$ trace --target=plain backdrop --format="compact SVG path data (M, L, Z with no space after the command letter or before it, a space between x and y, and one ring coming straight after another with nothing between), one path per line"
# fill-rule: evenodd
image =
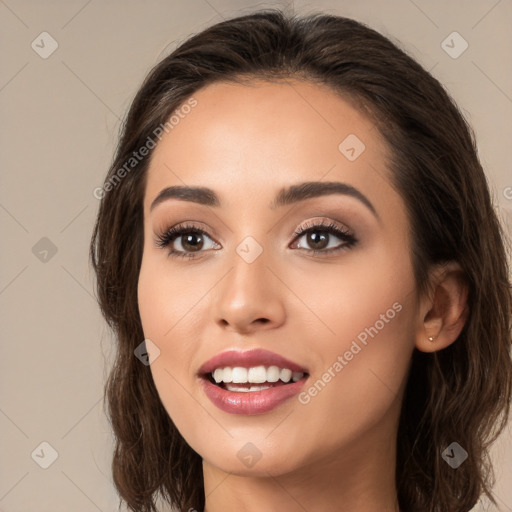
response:
M74 0L70 1L0 0L0 149L1 161L0 216L2 239L0 290L2 353L0 364L0 510L7 512L117 511L118 500L112 484L110 466L112 451L111 434L102 407L103 386L111 356L112 338L100 315L93 293L93 274L88 262L88 245L99 202L92 191L101 185L111 160L122 118L147 72L180 41L218 21L261 8L277 6L302 14L321 11L352 17L369 24L405 49L447 87L476 131L480 157L485 168L497 208L510 236L512 223L512 30L512 2L508 0L452 1L400 0L288 2L260 3L247 0L127 1ZM512 435L510 427L493 449L497 480L494 490L500 511L512 511ZM476 510L487 510L482 503Z

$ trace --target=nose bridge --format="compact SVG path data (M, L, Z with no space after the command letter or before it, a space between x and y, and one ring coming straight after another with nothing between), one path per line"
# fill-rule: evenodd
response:
M241 307L245 303L255 303L263 298L265 294L265 288L269 288L265 284L268 279L269 272L266 266L268 261L268 256L262 245L257 242L253 237L246 237L235 249L230 262L231 270L227 277L223 295L234 303L239 303Z
M267 267L270 262L270 256L261 243L251 236L246 236L235 248L229 263L230 269L217 293L216 302L216 320L224 325L229 325L235 329L243 331L251 328L255 323L269 325L273 325L281 321L284 314L279 288L276 284L274 276Z

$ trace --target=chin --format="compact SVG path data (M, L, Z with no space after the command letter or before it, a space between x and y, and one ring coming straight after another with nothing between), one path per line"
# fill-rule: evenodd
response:
M297 452L300 445L289 447L277 436L271 444L268 440L257 441L261 436L261 430L259 436L244 435L243 440L231 439L224 443L206 447L202 446L197 451L207 463L225 472L241 476L267 477L271 475L275 476L292 472L300 467L305 462L306 454ZM269 435L265 433L263 437Z

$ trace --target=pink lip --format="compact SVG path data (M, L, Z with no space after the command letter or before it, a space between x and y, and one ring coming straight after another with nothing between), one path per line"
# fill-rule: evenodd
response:
M309 376L305 375L299 381L286 384L282 383L260 391L248 392L238 392L230 391L213 383L208 374L218 368L233 367L241 367L248 368L258 366L276 366L280 368L287 368L294 372L308 373L307 369L275 353L262 349L253 349L245 351L228 350L215 356L203 364L198 372L204 392L214 405L226 412L236 414L247 414L252 415L268 412L298 393Z
M232 350L228 350L217 355L210 359L202 365L197 374L202 376L213 371L217 368L232 367L242 367L247 368L257 366L277 366L280 368L287 368L295 372L300 372L307 373L307 369L275 353L262 349L254 349L244 351Z
M279 405L298 393L305 384L308 377L304 376L301 380L291 383L285 384L259 391L249 392L233 392L222 388L212 383L205 377L201 378L201 382L204 392L213 404L220 409L228 413L237 414L253 415L260 414L270 411Z

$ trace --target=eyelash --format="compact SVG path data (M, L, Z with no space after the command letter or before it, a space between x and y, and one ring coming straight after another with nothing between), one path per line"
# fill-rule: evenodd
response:
M346 242L338 247L327 249L301 249L309 253L322 255L335 253L336 252L349 249L357 243L355 236L345 229L339 227L335 224L322 221L298 228L294 233L294 242L306 234L317 231L335 236ZM206 232L198 228L192 224L184 224L175 226L156 236L155 242L158 247L164 249L182 235L191 233L209 236ZM196 258L198 254L205 251L190 252L180 251L169 249L169 256L174 257L192 259Z

